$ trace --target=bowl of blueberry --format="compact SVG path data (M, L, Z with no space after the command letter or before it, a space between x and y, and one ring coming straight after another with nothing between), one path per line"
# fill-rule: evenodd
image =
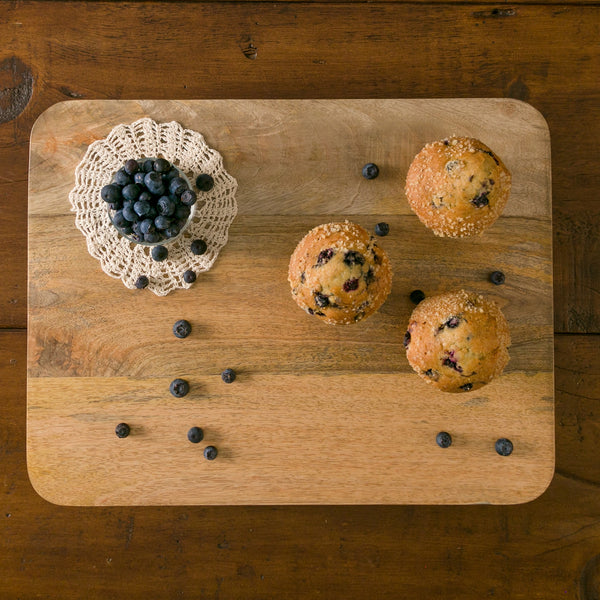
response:
M102 187L101 196L107 205L110 221L120 234L132 242L149 246L162 245L173 241L181 235L192 221L197 201L197 195L185 174L171 162L162 157L150 158L130 159L114 174L110 183Z

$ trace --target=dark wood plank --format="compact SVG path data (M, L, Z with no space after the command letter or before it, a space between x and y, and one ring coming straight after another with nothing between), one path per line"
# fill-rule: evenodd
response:
M600 472L597 465L598 432L600 428L600 368L594 358L600 353L600 336L560 336L556 338L557 436L557 473L547 492L534 502L510 507L475 506L461 507L322 506L318 507L183 507L86 509L57 507L36 496L27 479L25 460L25 332L0 332L0 380L4 383L0 397L0 463L3 469L0 488L1 592L3 598L80 598L83 590L87 599L184 597L261 599L298 597L393 598L484 598L592 600L598 591L598 537L600 533Z
M11 261L5 264L0 302L0 327L25 326L25 248L26 152L31 123L48 106L66 98L423 97L508 96L526 100L539 109L549 121L553 147L555 227L556 327L559 331L600 332L598 217L600 209L589 201L590 190L598 189L600 178L595 149L600 131L598 9L592 6L548 5L520 6L503 18L482 18L490 5L420 5L388 3L349 4L269 3L128 3L34 2L5 5L5 18L0 25L4 58L0 58L0 161L5 165L0 186L0 236L11 249Z

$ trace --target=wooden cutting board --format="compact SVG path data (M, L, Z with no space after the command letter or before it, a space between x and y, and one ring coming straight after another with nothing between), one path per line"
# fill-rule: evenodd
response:
M550 135L544 118L529 105L509 99L459 99L455 100L312 100L72 101L56 104L42 114L32 130L29 187L29 291L27 452L29 475L36 490L51 502L68 505L225 504L418 504L517 503L533 499L545 490L554 473L554 421ZM228 242L214 265L190 290L179 290L161 298L147 291L131 290L104 274L75 225L67 195L74 186L74 172L90 143L103 138L119 123L130 123L144 116L198 130L223 157L226 170L238 180L238 211ZM431 388L411 371L401 342L413 307L408 294L418 288L428 295L462 287L482 293L500 303L512 331L511 360L503 376L482 389L465 394L447 394ZM395 267L392 293L378 314L349 327L329 327L301 311L291 299L287 277L288 258L303 234L320 223L348 218L371 230L380 220L390 223L390 234L379 241ZM501 156L513 175L513 191L504 215L481 237L459 240L435 238L410 211L402 189L410 161L425 143L454 134L477 136ZM179 400L169 394L169 382L178 376L191 382L191 394ZM192 322L193 334L182 341L171 334L172 323L183 318ZM504 436L515 444L511 456L498 456L493 443ZM366 162L377 162L382 173L375 181L362 178L361 169ZM190 444L186 433L191 426L202 426L206 436L202 444ZM438 431L451 432L453 445L444 450L434 442ZM119 440L113 431L118 422L130 423L131 436ZM506 273L506 284L494 287L487 275L496 269ZM219 375L224 368L236 369L237 381L226 385ZM220 453L213 462L203 459L203 447L215 445Z

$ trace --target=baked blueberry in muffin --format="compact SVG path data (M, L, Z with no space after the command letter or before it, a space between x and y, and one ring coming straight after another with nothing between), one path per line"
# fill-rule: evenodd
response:
M413 311L404 340L408 361L417 374L430 384L445 392L466 392L480 388L501 374L509 359L510 334L507 322L499 307L493 302L477 294L462 290L425 298Z
M453 137L427 144L414 158L409 168L406 181L405 192L411 208L423 223L437 235L460 238L480 234L495 222L503 211L510 195L511 183L510 173L499 157L483 143L477 139L464 137Z
M388 257L375 238L359 225L346 221L320 225L308 232L295 249L289 263L288 278L294 299L303 310L330 324L352 324L367 317L379 309L391 291L392 271Z

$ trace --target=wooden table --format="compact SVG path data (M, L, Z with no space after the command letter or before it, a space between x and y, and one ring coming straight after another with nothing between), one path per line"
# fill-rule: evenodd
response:
M594 199L600 178L596 145L600 120L600 20L597 6L587 3L538 4L320 3L76 3L31 2L6 5L0 31L4 43L0 57L0 152L3 168L0 183L0 235L3 240L3 283L0 299L0 374L3 385L0 419L1 502L0 511L0 598L279 598L302 597L349 598L566 598L591 600L600 594L600 494L599 432L600 369L596 362L600 347L600 239L600 204ZM54 506L37 495L27 477L25 447L27 171L30 130L37 117L53 103L70 98L318 98L512 97L530 102L548 121L552 142L556 395L556 474L546 493L530 503L513 506L357 506L78 508Z

